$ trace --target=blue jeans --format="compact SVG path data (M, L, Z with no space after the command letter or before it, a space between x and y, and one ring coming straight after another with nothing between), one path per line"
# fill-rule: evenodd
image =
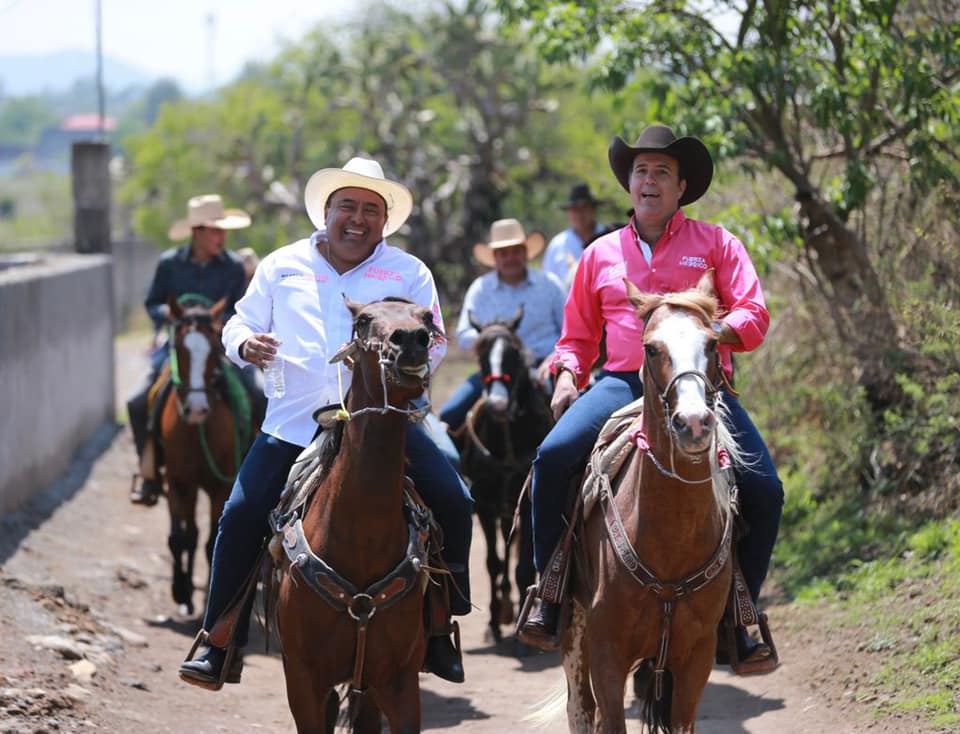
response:
M444 404L439 413L440 419L448 425L451 430L459 429L463 424L470 409L483 393L482 375L478 372L474 372L462 383L457 388Z
M583 467L604 423L615 410L642 396L642 382L636 373L604 373L592 388L581 395L561 417L541 445L533 465L532 500L536 567L541 574L564 530L562 514L571 477ZM784 495L782 485L765 444L747 413L737 399L725 392L724 401L729 410L729 423L735 439L751 461L751 466L737 468L736 475L740 493L741 512L750 530L738 545L740 566L755 602L767 573L780 522Z
M290 469L302 448L261 432L243 462L219 522L212 563L210 585L202 628L209 631L236 595L253 568L263 541L269 533L268 514L277 504ZM443 529L446 544L442 553L466 599L451 598L454 614L469 613L468 562L472 528L472 499L463 482L420 426L409 423L407 430L407 453L409 474ZM251 606L249 602L240 620L236 641L242 646L247 642Z

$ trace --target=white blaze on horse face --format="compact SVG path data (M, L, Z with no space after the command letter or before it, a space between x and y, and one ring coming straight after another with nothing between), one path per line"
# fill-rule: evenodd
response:
M188 422L198 423L203 421L209 411L209 405L205 389L204 374L207 359L210 353L210 345L208 339L202 334L196 331L191 331L185 335L183 342L190 354L189 389L185 403L185 411Z
M673 388L673 415L668 417L681 442L681 448L693 452L705 450L709 445L715 424L715 418L706 401L706 387L702 380L691 374L680 376ZM707 334L692 317L681 313L671 313L659 325L652 336L664 344L669 354L675 375L690 371L708 374L708 361L706 351Z
M496 412L505 412L509 405L509 391L502 380L494 380L490 386L487 396L487 405ZM503 362L505 343L505 338L497 338L494 342L489 355L490 374L494 376L503 376Z

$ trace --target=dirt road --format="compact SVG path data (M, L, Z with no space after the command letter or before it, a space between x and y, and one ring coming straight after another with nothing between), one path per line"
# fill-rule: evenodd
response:
M247 658L243 683L214 694L179 683L175 672L196 631L197 619L177 619L169 593L170 575L165 504L147 510L127 503L134 449L127 430L102 433L74 463L70 473L22 511L0 519L0 733L102 732L131 734L242 732L286 733L295 731L285 700L282 668L276 652L265 654L255 646ZM707 734L799 734L921 730L870 723L861 709L844 701L835 660L818 657L818 646L780 631L782 668L769 676L740 680L716 669L701 706L698 731ZM474 533L473 586L478 610L462 622L467 683L453 686L426 674L421 678L425 729L486 733L538 731L523 719L562 678L556 654L514 659L509 640L496 647L484 638L487 597L481 533ZM118 354L119 394L138 369L143 356L122 342ZM566 731L560 719L540 732ZM206 575L206 562L199 562L197 576ZM640 731L633 708L632 731ZM776 629L778 610L770 614Z

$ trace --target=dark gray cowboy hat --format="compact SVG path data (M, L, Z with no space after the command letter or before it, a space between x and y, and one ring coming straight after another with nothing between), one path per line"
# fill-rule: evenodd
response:
M603 203L593 196L588 184L584 183L573 184L570 190L567 200L558 206L562 209L568 209L581 204L589 204L595 207Z
M678 202L681 206L695 202L708 190L713 174L713 162L708 150L702 141L694 137L686 137L678 138L669 127L661 125L651 125L643 131L633 146L629 146L618 135L613 139L608 150L608 157L611 168L623 188L629 192L630 173L635 157L642 152L653 152L666 154L677 159L680 165L680 177L686 180L686 190Z

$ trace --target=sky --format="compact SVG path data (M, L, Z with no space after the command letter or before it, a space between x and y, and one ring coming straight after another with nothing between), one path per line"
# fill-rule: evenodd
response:
M247 60L266 60L275 55L284 40L298 40L317 23L345 20L355 11L358 2L326 0L101 0L103 52L160 76L172 76L187 90L199 91L228 82L237 75ZM0 55L35 54L65 50L93 51L96 47L96 0L0 0Z

